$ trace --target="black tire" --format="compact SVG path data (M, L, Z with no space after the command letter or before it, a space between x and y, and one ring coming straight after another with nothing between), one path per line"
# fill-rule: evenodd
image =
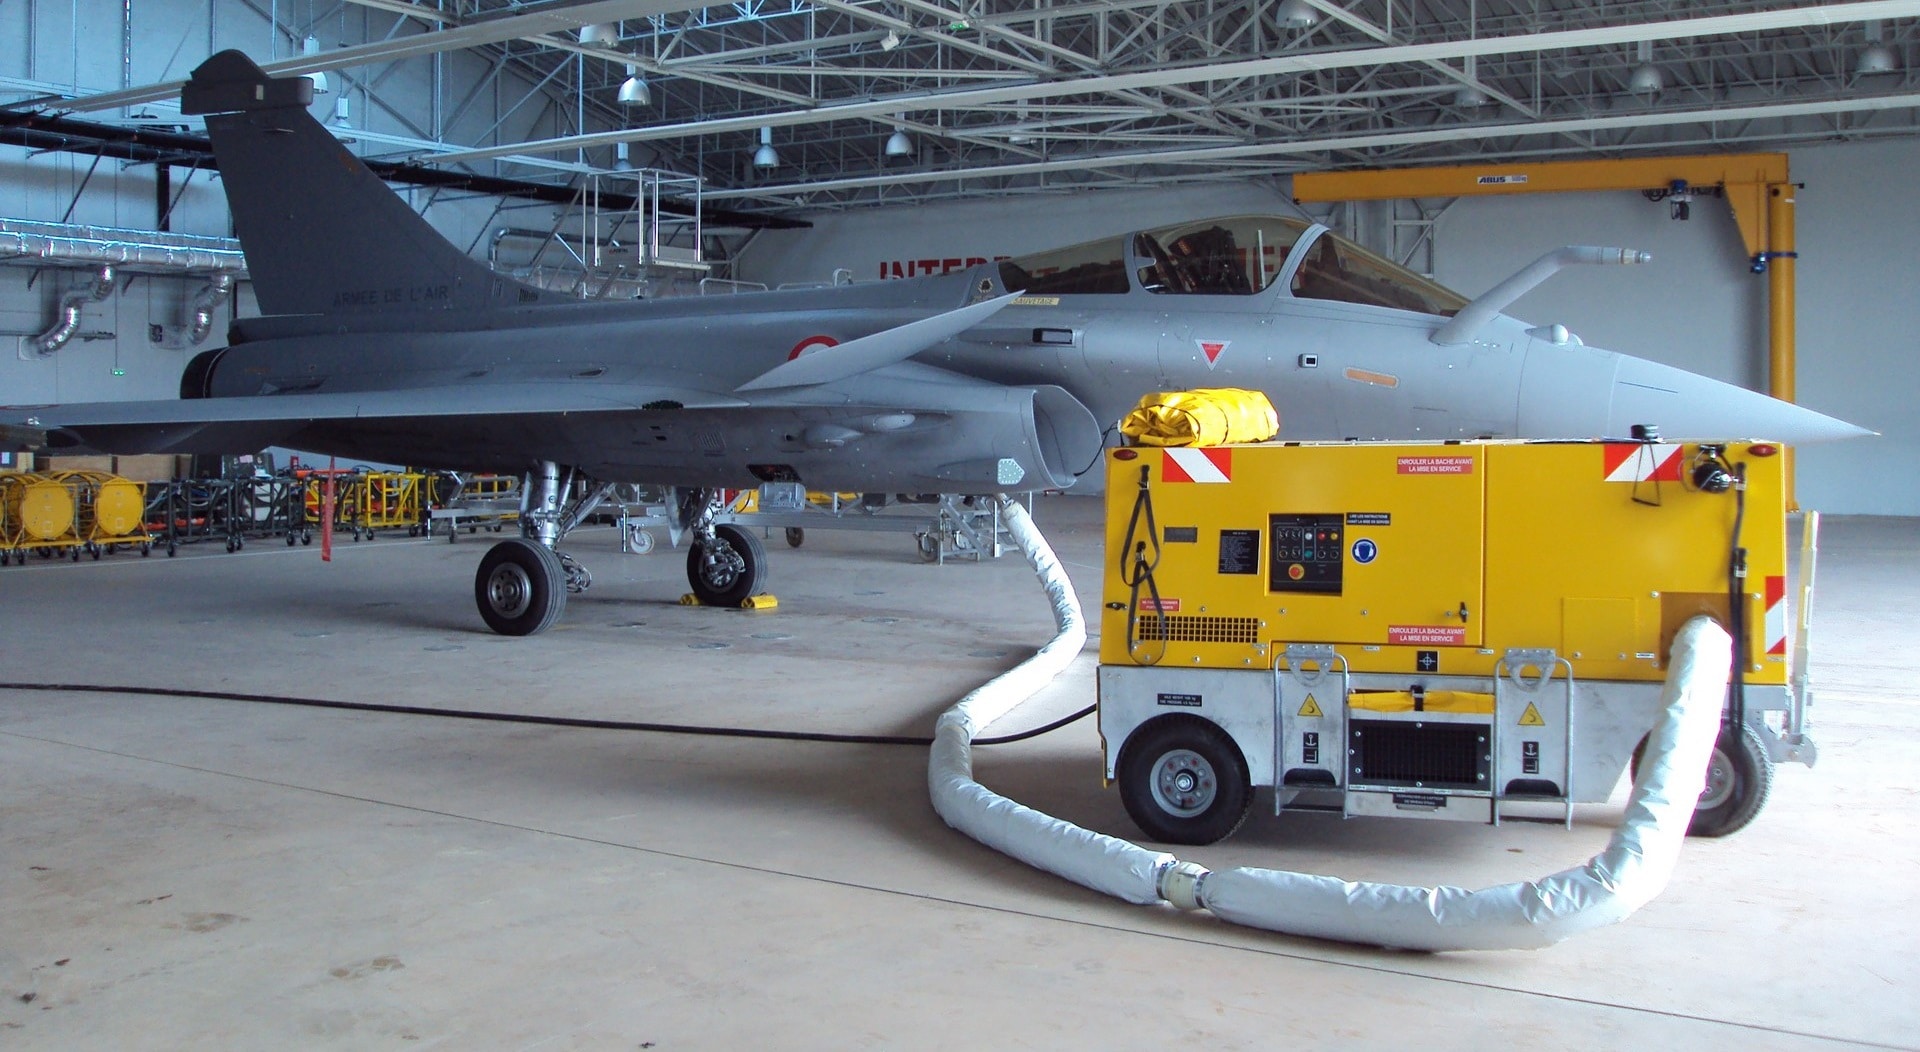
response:
M290 532L286 535L286 544L289 548L296 546L298 539L297 534Z
M1135 731L1122 748L1117 769L1121 800L1131 818L1153 840L1164 843L1201 845L1221 840L1237 830L1249 812L1253 796L1248 769L1238 747L1225 732L1209 721L1189 716L1158 719Z
M1763 742L1751 727L1744 727L1738 732L1722 727L1710 760L1707 783L1689 823L1688 836L1708 838L1724 837L1743 829L1757 817L1770 795L1773 767ZM1636 781L1646 741L1644 737L1633 753L1630 772Z
M511 636L534 635L552 626L563 611L566 602L565 575L558 556L543 545L525 538L513 538L496 543L482 558L475 579L475 599L482 618L495 633Z
M798 527L786 527L784 533L786 542L790 548L799 548L803 545L805 538L805 529Z
M767 561L763 544L750 531L734 525L715 526L713 546L696 543L688 549L687 574L693 593L702 605L734 607L763 590L767 576Z

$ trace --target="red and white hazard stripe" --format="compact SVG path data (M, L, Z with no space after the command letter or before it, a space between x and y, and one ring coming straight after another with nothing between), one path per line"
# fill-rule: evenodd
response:
M1787 652L1787 606L1785 602L1786 585L1784 576L1769 575L1764 578L1764 628L1767 654L1784 656Z
M1226 447L1185 447L1181 448L1166 448L1162 468L1162 481L1166 483L1229 483L1231 479L1231 449Z
M1676 444L1620 443L1603 444L1603 473L1607 482L1679 482L1683 446Z

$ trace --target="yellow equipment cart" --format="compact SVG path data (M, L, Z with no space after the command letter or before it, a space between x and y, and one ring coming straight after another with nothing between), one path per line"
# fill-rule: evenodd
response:
M1747 825L1764 805L1774 761L1814 762L1816 749L1806 733L1805 626L1792 640L1783 449L1774 443L1544 442L1487 441L1464 443L1288 443L1110 451L1099 695L1106 768L1137 825L1161 842L1211 843L1239 827L1257 786L1274 788L1275 809L1496 822L1505 814L1556 812L1570 823L1573 803L1606 801L1657 715L1669 644L1682 623L1706 611L1734 632L1740 684L1730 692L1729 718L1690 832L1720 836ZM1799 573L1810 582L1813 520Z

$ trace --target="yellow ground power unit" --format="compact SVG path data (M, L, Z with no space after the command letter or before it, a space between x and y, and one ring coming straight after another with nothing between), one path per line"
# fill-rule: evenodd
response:
M1554 812L1570 823L1574 803L1606 801L1657 716L1669 642L1690 616L1709 612L1735 633L1740 677L1691 833L1722 836L1749 823L1765 802L1774 762L1816 759L1806 728L1805 618L1790 639L1789 594L1805 610L1818 520L1809 515L1798 563L1790 566L1783 448L1774 443L1546 442L1489 441L1461 443L1293 443L1110 450L1098 697L1107 771L1140 828L1161 842L1208 843L1234 831L1250 809L1254 786L1273 787L1275 809L1498 822L1502 816Z

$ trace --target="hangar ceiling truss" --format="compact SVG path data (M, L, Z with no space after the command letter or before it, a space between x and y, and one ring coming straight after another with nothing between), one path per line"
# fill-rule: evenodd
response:
M531 4L501 0L348 0L364 30L354 40L326 38L332 16L313 19L326 48L268 65L274 72L340 71L371 85L383 69L455 49L475 49L538 104L566 114L564 134L528 141L451 141L439 127L396 126L362 146L384 158L523 179L568 181L630 161L700 175L711 198L751 211L835 209L944 199L1196 182L1309 170L1756 149L1920 133L1920 0L1831 3L1520 0L756 0L696 8L681 0L596 0ZM44 109L99 112L167 97L174 83L35 103ZM489 86L446 84L447 113ZM645 82L645 102L620 101L629 77ZM754 163L766 134L779 163Z

